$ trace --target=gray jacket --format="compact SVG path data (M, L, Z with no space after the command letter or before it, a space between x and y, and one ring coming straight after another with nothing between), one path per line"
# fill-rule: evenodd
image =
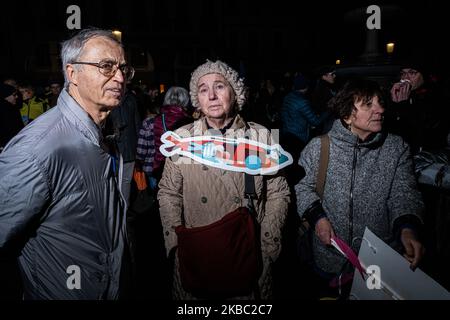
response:
M113 165L113 159L103 142L100 128L65 90L59 96L57 106L35 120L10 141L4 152L0 154L0 254L12 253L18 255L26 299L116 299L119 295L119 278L126 241L125 218L125 205L119 190L121 175L120 169L114 172L113 167L119 168L120 159ZM81 289L68 289L76 283L76 272L70 266L80 267Z
M393 224L398 217L410 214L418 217L422 214L423 206L421 195L418 190L413 172L413 165L408 145L399 137L391 134L379 133L372 135L367 142L359 142L357 136L343 126L340 120L336 120L329 134L330 138L330 155L322 204L324 210L334 229L337 236L350 244L355 237L362 237L366 226L384 241L389 242L393 236ZM303 215L319 197L315 191L316 178L318 169L320 149L320 138L315 138L306 146L301 155L299 163L305 170L306 176L295 186L299 214ZM334 249L326 248L314 234L313 239L313 250L315 263L322 270L334 273L339 272L345 260ZM354 241L353 249L358 253L361 241Z

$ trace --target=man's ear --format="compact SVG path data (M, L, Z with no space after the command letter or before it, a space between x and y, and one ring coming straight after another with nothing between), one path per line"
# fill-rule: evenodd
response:
M68 80L68 82L73 84L76 85L78 84L78 70L76 70L74 66L70 64L66 65L66 72Z

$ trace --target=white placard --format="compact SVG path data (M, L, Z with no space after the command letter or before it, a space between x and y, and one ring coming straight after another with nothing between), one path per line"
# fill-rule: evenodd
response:
M369 278L363 279L356 271L354 278L350 295L350 299L363 300L450 300L450 293L444 288L418 268L414 272L410 268L410 263L403 257L375 235L366 227L358 257L364 269L370 268L375 270L379 270L379 275L375 274L369 275ZM380 286L377 286L375 277L379 276L379 282Z

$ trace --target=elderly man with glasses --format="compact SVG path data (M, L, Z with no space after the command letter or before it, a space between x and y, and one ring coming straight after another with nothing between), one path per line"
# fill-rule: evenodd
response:
M65 80L65 89L61 92L56 106L30 124L11 141L0 156L0 258L18 259L23 283L25 299L116 299L124 295L123 285L124 275L128 274L128 245L126 240L125 215L126 205L120 188L122 176L122 159L113 146L107 145L102 135L102 127L107 116L121 101L126 81L133 77L134 69L126 64L123 48L110 31L86 28L62 44L61 58Z

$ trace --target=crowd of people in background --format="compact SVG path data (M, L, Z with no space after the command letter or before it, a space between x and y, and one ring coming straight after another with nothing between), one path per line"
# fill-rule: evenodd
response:
M282 75L273 75L260 81L259 87L249 87L249 99L241 112L246 118L261 124L270 129L280 129L283 142L293 154L299 153L303 147L291 149L290 145L305 145L311 138L330 131L334 119L328 108L328 103L347 80L337 78L340 69L330 65L317 68L307 76L301 71L289 71ZM385 123L390 131L401 136L411 145L414 152L424 149L433 150L445 147L447 142L447 124L444 116L447 111L443 102L448 94L443 79L438 79L426 66L425 62L412 60L405 63L398 76L398 82L393 82L391 88L382 88L384 94L388 99ZM4 78L2 86L2 103L6 100L18 109L24 126L48 110L55 106L63 85L62 82L50 80L45 86L41 84L32 85L10 78ZM139 80L139 84L127 83L127 97L136 100L132 103L137 109L137 117L141 123L137 131L148 124L149 120L161 114L161 108L168 105L164 100L166 93L157 84L146 85ZM198 114L189 101L184 101L185 116L197 118ZM170 94L173 89L166 91Z

